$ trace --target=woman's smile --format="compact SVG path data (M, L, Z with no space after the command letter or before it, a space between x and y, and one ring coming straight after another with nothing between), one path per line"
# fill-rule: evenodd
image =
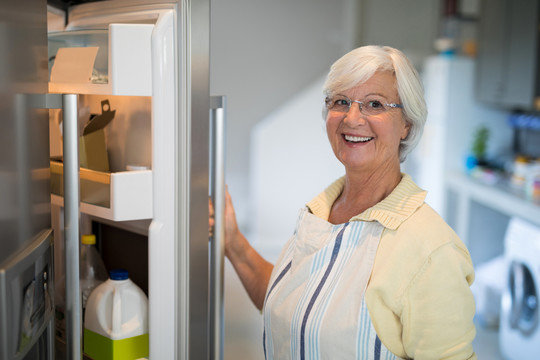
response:
M366 143L372 140L373 138L374 137L357 136L353 135L343 134L342 136L344 140L348 143L355 144L362 143Z
M407 136L408 126L405 121L401 110L393 108L374 114L365 114L361 107L372 106L400 102L395 83L395 75L390 72L377 72L363 83L343 92L342 96L353 101L347 111L329 111L326 119L327 133L332 147L337 158L350 170L376 171L390 165L399 175L399 148L401 140ZM379 108L366 109L373 112ZM361 104L358 103L357 99L361 100Z

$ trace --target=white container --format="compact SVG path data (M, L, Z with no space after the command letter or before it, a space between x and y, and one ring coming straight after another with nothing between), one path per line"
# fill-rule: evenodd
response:
M97 287L91 294L87 303L84 326L84 352L95 360L103 360L136 359L149 357L148 328L148 299L142 290L128 278L128 272L124 270L111 270L109 279Z

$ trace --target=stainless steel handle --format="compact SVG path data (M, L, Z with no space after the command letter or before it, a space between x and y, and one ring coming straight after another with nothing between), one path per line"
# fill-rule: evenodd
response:
M210 341L211 343L210 360L223 360L224 312L224 301L223 297L224 291L224 251L225 229L225 176L226 130L226 96L211 96L210 135L211 139L210 144L210 194L214 208L214 227L213 236L210 240L210 282L211 286L210 297L210 310L211 328Z
M77 107L78 109L78 99L76 94L66 94L62 96L63 114L63 134L64 196L64 231L66 292L65 296L66 308L66 332L67 352L69 359L80 360L82 352L81 343L82 323L81 325L82 313L81 296L79 282L79 201L79 164Z

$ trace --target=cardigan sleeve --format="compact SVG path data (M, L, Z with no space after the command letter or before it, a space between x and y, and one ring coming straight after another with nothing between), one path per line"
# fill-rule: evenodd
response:
M455 243L447 243L435 249L426 260L403 294L401 320L403 327L402 338L404 349L408 357L418 360L425 359L446 359L450 360L477 359L472 347L472 342L476 333L473 321L475 310L475 305L470 286L474 278L473 266L466 250L462 249Z

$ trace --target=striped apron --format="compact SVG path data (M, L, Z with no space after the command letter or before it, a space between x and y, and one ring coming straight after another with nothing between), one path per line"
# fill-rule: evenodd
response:
M364 299L364 295L370 276L380 238L384 227L376 222L364 222L356 221L343 224L334 225L313 215L306 209L302 209L297 220L295 233L285 247L274 269L266 295L263 311L264 326L263 343L266 359L382 359L399 359L382 344L375 331Z

